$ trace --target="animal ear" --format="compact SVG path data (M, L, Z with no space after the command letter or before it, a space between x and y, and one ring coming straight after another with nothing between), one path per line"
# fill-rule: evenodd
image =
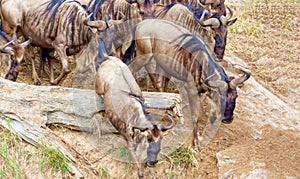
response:
M230 26L234 24L237 20L237 18L235 18L231 20L226 23L227 26Z

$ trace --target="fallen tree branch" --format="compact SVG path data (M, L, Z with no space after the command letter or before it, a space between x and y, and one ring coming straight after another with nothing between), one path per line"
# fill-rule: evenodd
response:
M38 126L53 125L61 125L75 130L84 131L91 131L93 127L93 120L91 120L97 112L104 111L104 105L101 97L96 94L94 90L70 88L66 88L55 86L34 86L21 83L16 83L0 78L0 112L3 114L12 114L18 116L27 121L29 120L35 122ZM180 106L181 100L179 94L167 93L158 93L144 92L145 102L149 109L166 110L166 109L173 110L176 115L182 117ZM113 129L110 124L103 124L105 127Z

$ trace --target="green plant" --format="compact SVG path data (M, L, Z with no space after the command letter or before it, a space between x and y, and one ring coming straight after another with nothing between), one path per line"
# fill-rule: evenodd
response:
M128 151L125 147L122 147L120 151L120 157L124 160L130 164L131 163L131 159L130 155Z
M198 166L198 163L194 155L195 153L191 148L191 147L184 146L180 146L180 147L174 150L171 154L171 158L173 159L173 163L176 164L182 165L186 167L194 167Z
M175 175L175 172L174 171L170 171L169 175L169 179L173 179Z
M98 171L101 179L106 178L110 178L110 176L108 171L106 167L104 166L100 166L102 165L98 166Z
M43 144L39 146L39 150L41 154L41 156L39 166L41 168L43 168L47 166L50 166L51 170L57 172L61 172L63 173L70 172L70 168L65 158L57 149L53 148L50 147L45 144Z

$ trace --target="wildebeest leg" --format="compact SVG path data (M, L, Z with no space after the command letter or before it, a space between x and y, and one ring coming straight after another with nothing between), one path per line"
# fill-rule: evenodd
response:
M185 85L184 87L186 91L188 96L189 104L191 112L191 118L193 121L193 132L194 136L193 143L195 146L198 146L199 142L197 127L199 110L200 108L199 96L197 90L197 89L193 80L189 80Z
M50 78L50 75L46 72L45 67L46 62L48 59L48 64L49 66L50 64L49 63L50 57L51 59L50 55L50 51L52 50L45 48L40 48L40 61L39 74L42 78L43 74L44 71ZM50 66L49 67L49 71L50 70Z
M41 81L36 71L34 57L32 54L32 53L34 49L33 48L35 47L29 46L28 46L25 52L26 52L27 59L28 58L29 58L31 62L32 68L32 78L34 81L34 85L41 85Z
M164 77L160 80L162 81L163 90L166 91L167 91L168 87L168 86L170 79L169 77Z
M138 156L136 154L136 147L134 141L127 141L127 148L130 154L131 160L132 161L135 163L136 163L138 171L138 175L140 179L144 178L143 175L144 171L143 173L143 167L138 159Z
M168 78L164 72L164 70L156 63L157 64L152 63L150 63L154 61L152 61L144 67L146 68L146 69L151 80L151 81L156 89L160 92L166 91L167 89L167 84L165 84ZM154 74L151 69L151 68L154 64L156 67Z
M54 79L54 75L53 64L53 60L55 59L49 58L48 61L48 65L50 73L50 81L53 81Z
M145 54L147 55L142 55L135 58L136 59L132 61L128 66L131 72L134 73L141 69L142 67L147 65L150 61L152 56L152 54Z
M217 106L221 105L220 104L213 102L209 103L211 104L210 116L206 125L203 131L202 136L203 137L199 138L198 149L200 150L204 148L213 138L218 130L221 124L222 114L224 114L224 111L221 111L221 108Z
M159 74L153 73L150 72L149 65L146 65L145 67L147 71L151 81L156 89L160 92L163 92L163 89L161 85L163 83L159 80L161 79Z
M50 82L52 84L57 85L61 79L65 76L66 73L70 72L70 70L68 64L66 52L66 48L68 48L62 44L58 44L58 45L54 43L52 44L53 46L57 52L62 63L62 69L60 74L55 80L51 79Z
M41 85L41 80L40 80L36 71L35 65L34 58L31 58L32 68L32 77L34 81L34 85Z
M168 83L170 79L169 75L168 77L167 75L164 71L160 66L159 64L156 64L157 83L159 83L159 86L163 89L159 92L167 91Z

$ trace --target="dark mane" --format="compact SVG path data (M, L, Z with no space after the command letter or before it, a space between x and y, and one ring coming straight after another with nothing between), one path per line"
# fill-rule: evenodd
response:
M182 3L175 2L173 3L172 3L166 6L165 7L162 11L160 17L163 18L174 6L178 4L183 6L187 8L188 9L193 13L195 19L200 19L200 18L202 14L206 9L203 7L194 7L191 5L184 4ZM205 14L205 18L206 17L210 14Z
M182 5L186 7L190 10L191 10L188 5L182 4L177 2L173 2L173 3L166 5L164 9L162 9L161 13L160 11L160 16L162 19L165 15L166 16L167 13L177 4L178 4Z
M94 2L92 5L90 0L88 12L89 14L92 13L94 14L91 16L91 20L96 20L96 16L101 6L105 1L106 0L94 0Z
M43 15L49 13L50 13L50 12L54 7L53 13L52 11L51 18L49 19L54 20L54 18L58 9L62 3L63 3L67 0L50 0L50 2L47 6L43 14Z
M210 54L207 49L206 46L203 41L198 38L197 36L190 34L182 34L177 38L175 39L179 39L179 41L178 43L177 41L175 46L178 50L179 55L183 50L188 53L191 57L196 58L199 63L200 63L202 67L204 63L203 60L207 60L207 68L209 68L208 72L209 71L213 72L215 68L216 69L217 69L221 77L221 79L225 81L225 82L229 82L230 80L227 76L223 68L215 62ZM202 59L197 58L197 53L200 51L204 52L207 56L207 58L200 58Z

